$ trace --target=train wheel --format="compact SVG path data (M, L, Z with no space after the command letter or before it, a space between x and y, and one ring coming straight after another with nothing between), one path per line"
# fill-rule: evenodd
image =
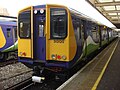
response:
M6 60L17 59L17 53L13 52L9 52L7 57Z

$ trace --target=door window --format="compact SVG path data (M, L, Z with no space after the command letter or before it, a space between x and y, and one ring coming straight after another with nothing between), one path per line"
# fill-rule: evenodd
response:
M43 37L44 35L44 25L39 25L39 37Z
M20 38L30 38L31 36L31 32L30 34L31 30L31 11L27 11L20 13L18 17L18 26L19 34Z

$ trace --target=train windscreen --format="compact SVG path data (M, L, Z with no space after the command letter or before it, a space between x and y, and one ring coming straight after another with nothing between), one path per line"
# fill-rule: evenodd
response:
M59 8L51 8L50 11L50 25L51 39L62 39L66 38L67 34L67 11L65 9Z
M30 38L31 36L30 31L31 33L31 11L29 10L30 11L26 11L19 14L18 19L18 23L19 37L22 38Z

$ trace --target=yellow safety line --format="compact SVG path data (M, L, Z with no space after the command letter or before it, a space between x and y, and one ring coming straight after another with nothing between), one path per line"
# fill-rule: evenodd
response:
M108 65L108 64L110 61L113 55L113 53L114 53L119 41L119 39L111 54L109 58L102 71L95 83L91 90L96 90L97 87L105 71Z

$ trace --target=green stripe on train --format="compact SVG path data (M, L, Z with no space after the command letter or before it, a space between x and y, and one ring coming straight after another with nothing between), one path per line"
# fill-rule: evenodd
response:
M99 48L99 43L98 45L90 44L85 48L85 50L83 52L83 56L86 55L84 56L88 56Z
M108 43L108 40L104 40L103 42L102 40L102 46L103 46Z
M15 44L2 51L3 52L7 52L14 51L18 49L18 41L16 41Z

